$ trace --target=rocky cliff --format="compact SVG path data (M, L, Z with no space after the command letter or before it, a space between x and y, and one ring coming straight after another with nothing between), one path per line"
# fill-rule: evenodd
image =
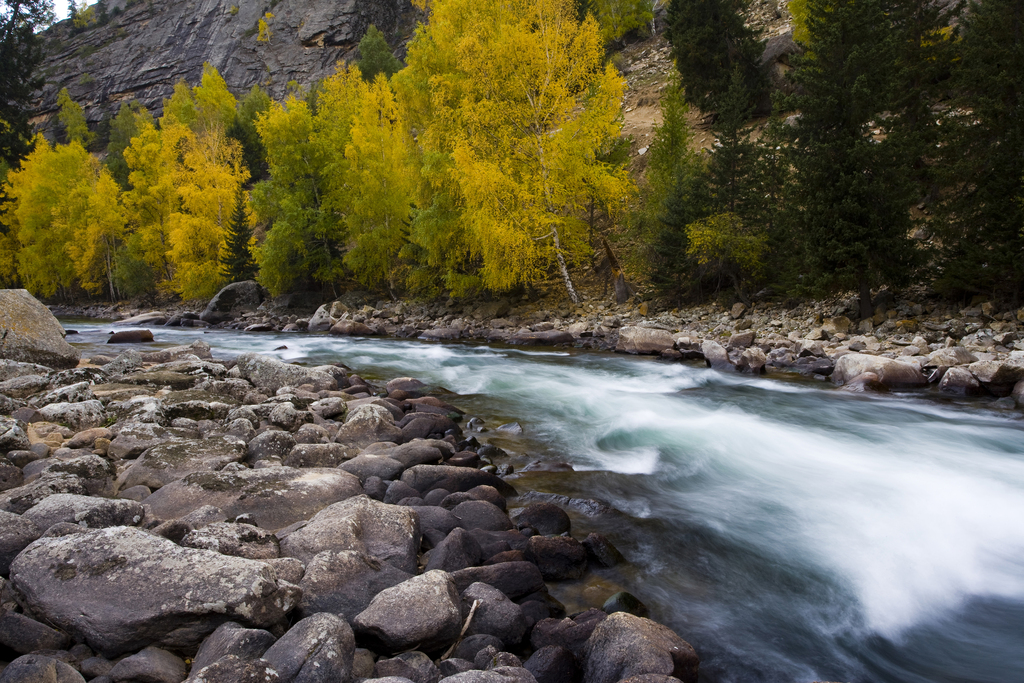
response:
M197 85L204 61L216 66L236 96L258 83L277 99L284 95L291 80L306 86L333 72L338 61L352 58L368 25L375 24L395 44L408 37L417 19L408 0L118 0L107 0L108 21L76 32L70 20L61 22L47 31L46 85L37 94L35 123L44 131L52 129L57 111L56 98L60 88L67 87L73 99L84 107L89 124L95 126L106 117L114 115L122 102L136 99L158 116L178 79ZM268 19L269 41L258 41L258 22L268 11L274 16Z

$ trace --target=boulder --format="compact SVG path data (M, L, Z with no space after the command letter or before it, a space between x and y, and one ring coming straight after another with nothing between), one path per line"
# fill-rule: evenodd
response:
M377 333L371 328L365 324L349 320L340 320L329 328L329 334L336 336L373 336Z
M339 443L298 444L293 447L283 461L285 466L306 468L311 467L335 467L349 459L349 448Z
M158 351L150 352L141 354L141 360L146 363L162 364L176 360L186 356L195 356L201 359L207 360L212 359L212 354L210 345L206 342L202 340L196 340L188 345L182 345L171 347Z
M53 368L73 368L77 366L81 356L80 352L65 341L65 331L48 309L24 289L0 289L0 358L19 362L37 364Z
M19 515L49 496L62 493L89 494L84 481L75 475L54 473L50 475L42 475L29 483L0 493L0 511L6 511Z
M833 382L840 385L844 384L856 377L865 373L874 373L882 385L889 388L901 388L923 386L927 384L927 380L915 366L888 358L857 353L850 353L840 357L836 362L832 375Z
M21 468L17 466L5 458L0 458L0 492L6 491L21 486L24 481L24 474ZM31 451L15 451L15 453L21 452L24 453L31 453Z
M485 583L479 582L470 585L462 594L462 610L464 616L468 616L473 604L477 602L477 607L466 634L471 635L482 634L493 635L502 641L506 650L520 644L527 629L527 622L521 607L513 602L501 591Z
M280 557L279 541L275 535L250 524L216 522L187 533L179 542L180 546L209 550L231 556L257 560L264 560Z
M166 322L167 316L164 312L158 311L150 311L125 318L113 323L114 326L123 326L162 325Z
M374 678L385 683L399 683L399 681L407 680L413 683L439 683L442 673L429 657L422 652L414 651L412 652L402 653L393 658L387 659L383 658L377 661L373 669Z
M1012 386L1024 379L1024 358L1011 358L1004 361L980 361L969 364L968 369L981 383L988 385L1003 385Z
M263 659L245 659L229 654L198 670L194 667L191 676L187 679L188 683L280 683L281 679L278 673Z
M74 403L52 403L41 408L39 412L45 421L65 425L77 431L98 427L102 425L106 419L103 404L98 400L90 400Z
M483 529L491 531L500 531L512 529L513 525L506 514L497 506L490 502L483 500L467 500L458 504L452 509L452 513L460 520L460 525L466 529Z
M236 367L239 371L241 378L247 380L260 390L272 394L276 393L279 389L286 386L295 387L312 384L313 391L332 390L337 389L337 382L333 376L322 370L314 368L306 368L286 363L254 353L245 353L236 358Z
M298 602L298 589L290 584L279 584L272 568L265 563L180 547L172 542L132 527L116 527L56 538L39 539L24 550L11 565L11 583L34 613L79 639L108 658L152 644L173 648L194 648L221 623L231 619L257 628L277 623Z
M6 667L0 674L0 683L85 683L85 679L69 664L54 658L39 654L28 654L17 658Z
M559 507L552 503L540 502L531 504L515 512L513 516L516 526L521 529L528 527L532 528L542 535L558 535L569 532L571 528L571 523L567 514Z
M207 322L219 322L228 318L235 313L255 311L263 301L262 288L254 281L250 280L230 284L223 288L214 296L200 315L200 319Z
M118 488L123 489L139 485L155 490L195 472L218 471L224 468L227 464L243 460L246 454L246 443L234 437L212 436L203 440L176 441L157 445L147 450L127 469L118 478Z
M326 612L337 615L351 622L355 616L367 608L374 597L383 590L397 585L409 579L412 575L378 559L359 551L345 550L339 551L330 550L317 553L308 564L299 585L303 591L299 612L304 615Z
M977 362L978 358L964 347L954 346L936 350L930 354L924 364L924 368L943 367L953 367L961 365L967 365Z
M179 683L184 680L186 673L186 665L184 660L177 656L160 648L154 647L147 647L137 653L121 660L113 667L107 675L116 683L137 683L141 681L148 683Z
M146 502L155 518L165 520L176 519L207 505L213 505L223 510L229 519L248 513L259 527L273 531L307 519L330 504L363 493L357 477L339 470L322 468L298 469L283 467L272 468L223 472L196 472L165 486L147 498Z
M26 432L26 425L19 420L9 417L0 416L0 453L5 453L16 450L29 450L31 445L29 438Z
M674 345L674 336L670 331L652 328L629 326L624 326L619 331L618 341L615 350L620 353L641 354L659 354L666 349L672 349Z
M525 553L527 559L537 565L544 579L548 581L555 581L582 578L587 566L587 552L583 545L571 537L567 536L538 536L529 537L526 548Z
M72 642L69 636L24 615L10 610L0 610L0 643L21 655L43 650L64 650L70 647Z
M373 443L385 441L398 442L402 441L402 430L396 426L392 413L381 405L367 404L350 411L336 436L336 442L352 448L364 448Z
M711 340L706 340L701 345L701 351L703 355L707 366L717 370L732 370L735 368L729 358L727 350L720 344Z
M190 438L190 433L185 430L174 428L166 428L154 423L146 422L126 424L111 442L107 451L108 456L115 459L135 459L148 449L165 443L183 441Z
M320 306L309 320L307 327L307 331L312 332L320 332L327 331L338 321L330 315L330 305L324 304Z
M406 470L402 475L402 481L423 494L433 489L440 488L452 492L467 491L481 485L492 486L505 496L513 496L517 494L515 488L494 474L471 468L459 467L444 465L418 465Z
M343 463L339 468L357 476L364 484L366 479L372 476L385 480L395 480L405 468L402 463L387 456L379 455L363 454Z
M263 658L283 681L292 681L296 683L332 683L349 681L353 666L355 643L352 629L344 619L331 614L319 613L300 620L272 646L264 653Z
M213 633L204 640L192 662L192 671L199 671L226 656L232 655L244 660L254 660L259 658L276 640L272 634L262 629L249 629L235 622L224 622Z
M458 592L450 575L440 571L429 571L377 594L366 609L355 617L352 624L358 634L374 644L373 651L393 653L415 648L428 652L439 650L451 644L459 635L462 623Z
M139 343L146 343L154 341L153 333L147 329L140 329L138 330L127 330L114 332L108 338L106 344L112 344Z
M659 674L676 677L684 683L697 683L698 677L699 658L692 647L670 629L653 621L623 612L619 612L609 616L596 626L584 649L584 663L585 679L587 683L614 683L635 676L647 674Z
M251 439L247 445L247 461L252 463L273 458L286 458L296 444L295 437L288 432L279 430L267 430Z
M40 530L44 530L59 522L67 522L89 528L103 528L115 526L134 526L139 524L144 516L144 510L141 504L130 500L110 499L72 494L56 494L46 498L25 512L22 517L36 525Z
M944 393L975 396L984 394L985 392L980 383L971 372L968 368L954 366L947 369L939 383L939 390Z
M572 652L563 647L553 645L543 647L535 651L523 665L535 678L538 683L575 683L581 680L582 673Z
M545 589L544 579L539 569L533 563L525 561L514 561L479 567L471 567L450 573L458 589L464 590L474 583L479 582L485 583L498 589L511 599L517 599Z
M484 559L481 547L474 537L461 528L455 528L447 536L430 551L429 558L425 566L426 570L442 570L448 572L453 572L478 565Z
M296 558L308 563L317 554L326 550L354 550L372 556L410 574L415 573L417 568L417 555L421 539L418 515L408 508L383 504L363 494L329 506L317 513L306 525L284 537L281 542L282 555Z
M600 610L590 609L571 618L556 619L546 618L536 623L531 633L531 643L535 649L539 649L550 646L557 646L567 648L582 661L584 649L590 637L598 625L607 618L607 614Z
M524 345L544 345L549 346L565 344L573 344L575 340L572 334L566 331L558 330L546 330L548 331L530 332L520 332L511 336L509 340L509 344Z

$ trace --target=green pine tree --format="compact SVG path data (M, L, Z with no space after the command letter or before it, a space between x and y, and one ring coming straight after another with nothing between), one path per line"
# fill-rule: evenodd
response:
M259 115L268 111L271 105L271 97L257 85L255 85L238 103L236 116L226 131L227 136L238 141L242 148L243 162L250 172L250 182L256 182L266 179L269 174L267 152L256 128L256 121Z
M953 126L954 133L947 146L946 166L953 191L945 210L946 227L942 235L943 248L936 287L947 294L1001 296L1020 301L1024 281L1024 105L1024 5L1018 0L988 0L970 3L961 23L961 59L953 77L958 96L953 111L961 114L948 117L943 127Z
M360 57L358 65L364 79L369 82L373 81L379 73L383 73L388 78L401 69L403 64L393 55L383 34L374 25L370 25L359 43L359 49Z
M807 0L808 53L797 60L794 79L802 92L787 102L801 112L794 127L790 159L795 172L787 202L803 251L808 288L823 290L852 288L859 291L861 317L871 317L871 287L883 284L897 285L908 280L918 254L908 236L910 191L906 168L895 144L872 137L881 125L880 117L892 100L896 37L890 26L882 0Z
M235 208L230 221L223 254L221 258L222 272L231 282L237 282L256 279L257 267L250 249L250 243L252 239L252 229L249 223L246 208L246 198L244 192L240 187L236 197Z
M721 104L721 98L729 89L733 72L739 69L752 104L764 102L767 89L767 80L759 65L763 48L755 32L744 24L743 13L746 8L746 0L671 0L668 10L666 35L672 45L673 56L683 83L687 104L706 112L717 111Z

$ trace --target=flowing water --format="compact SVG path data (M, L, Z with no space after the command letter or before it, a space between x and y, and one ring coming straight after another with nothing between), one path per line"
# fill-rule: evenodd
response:
M517 469L533 461L570 463L575 472L527 471L511 482L519 488L603 500L618 512L593 516L573 514L575 536L594 530L606 534L631 561L628 567L597 572L584 587L556 588L555 593L571 610L596 605L621 586L643 599L656 619L669 625L695 646L702 658L701 679L707 682L1024 682L1024 423L1019 413L994 411L977 401L940 401L932 394L853 395L823 384L725 375L692 365L598 353L407 341L156 328L157 347L204 338L221 358L252 350L307 365L341 361L367 379L412 376L456 393L451 400L490 428L517 419L526 432L521 436L478 435L508 450ZM120 348L100 346L110 328L95 322L67 321L86 356Z

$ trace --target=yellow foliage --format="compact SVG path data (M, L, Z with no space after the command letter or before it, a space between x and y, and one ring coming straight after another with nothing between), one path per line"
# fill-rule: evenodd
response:
M102 169L88 200L85 222L77 227L74 241L70 246L69 253L74 261L80 283L85 290L96 295L106 287L114 299L113 273L115 251L125 235L126 222L123 209L119 203L120 189L117 183L106 169Z
M139 135L133 138L123 155L130 171L128 180L132 188L123 195L128 219L135 233L143 258L163 282L168 282L174 277L168 253L170 248L169 239L171 216L179 210L180 200L175 183L178 158L177 142L191 133L188 128L168 118L165 112L163 129L157 130L150 121L143 121Z
M734 266L745 272L755 274L759 272L763 266L762 258L767 247L766 236L744 226L740 218L732 212L714 215L686 226L686 230L689 244L687 251L702 266L713 265L723 269Z
M808 17L807 0L789 0L788 9L793 18L793 39L802 44L806 44L809 39L809 32L807 24Z
M267 11L258 21L258 29L257 42L265 42L269 43L271 38L271 31L268 26L268 20L274 18L273 14Z

